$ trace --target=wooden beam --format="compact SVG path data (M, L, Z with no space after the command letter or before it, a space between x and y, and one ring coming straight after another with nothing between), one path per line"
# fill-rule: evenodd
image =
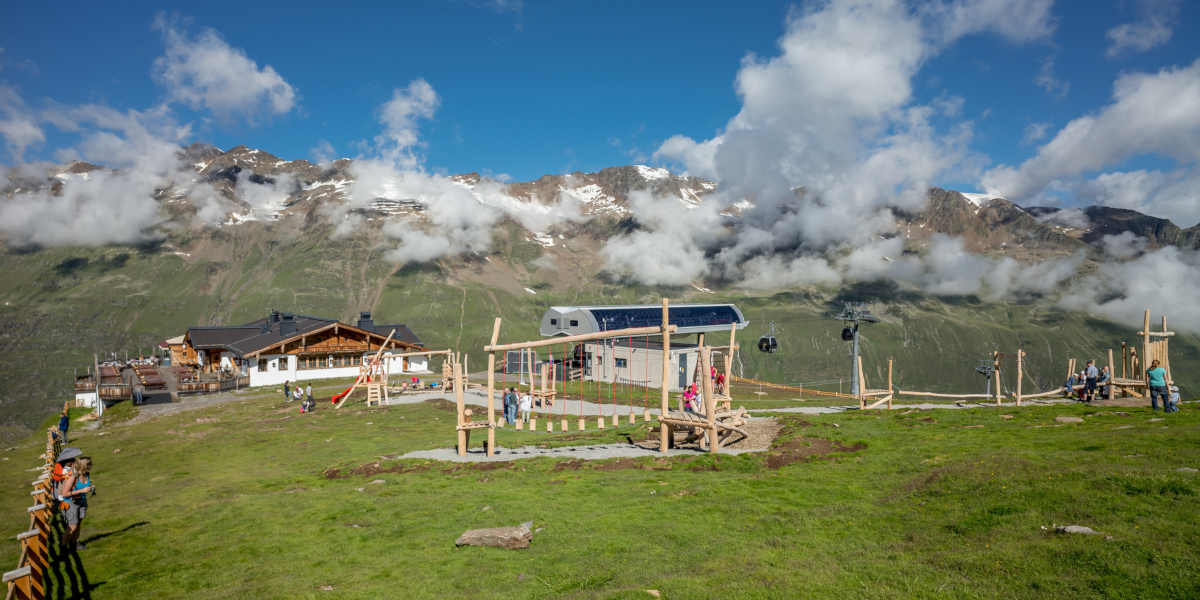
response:
M502 351L537 348L562 344L566 344L589 341L614 337L639 336L657 334L668 334L677 330L675 325L632 328L591 333L526 342L501 345L490 345L484 348L485 351Z

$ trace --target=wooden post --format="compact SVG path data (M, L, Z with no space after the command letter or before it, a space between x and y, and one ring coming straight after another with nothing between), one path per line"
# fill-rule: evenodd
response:
M495 404L495 388L494 390L495 379L494 375L496 358L494 352L489 352L488 357L488 385L487 392L488 414L488 420L491 425L488 430L487 449L487 456L490 457L494 455L496 421L494 412ZM491 340L491 345L495 345L498 339L498 335L501 322L501 318L496 318L494 324Z
M711 347L701 347L701 362L705 375L701 386L708 425L709 447L709 453L716 453L719 449L719 433L715 424L716 402L713 389L713 380L708 374L711 367Z
M465 410L463 393L460 383L461 366L456 363L453 366L454 385L456 398L458 419L457 424L460 428L458 431L458 456L465 456L469 439L467 430L461 428L465 423Z
M1149 328L1150 320L1150 311L1145 309L1144 316L1144 325L1141 333L1143 337L1143 341L1141 357L1147 368L1151 364L1153 359L1152 350L1150 346L1150 332Z
M859 409L865 409L865 398L864 394L866 390L865 380L863 375L862 362L862 357L861 355L857 357L857 364L856 366L858 374L859 388L859 394L858 398L859 402Z
M893 359L889 357L888 362L888 409L892 410L893 384Z
M993 354L993 394L994 394L997 406L1001 406L1000 364L1001 364L999 351L994 351Z
M1022 406L1022 388L1023 366L1023 357L1025 353L1019 348L1016 354L1016 371L1017 375L1016 390L1016 406Z
M670 331L666 328L669 324L669 307L667 298L662 298L662 312L663 340L662 367L660 419L667 417L669 410L669 388L670 366ZM668 452L671 441L668 436L672 435L670 431L670 426L660 421L660 452L664 453Z

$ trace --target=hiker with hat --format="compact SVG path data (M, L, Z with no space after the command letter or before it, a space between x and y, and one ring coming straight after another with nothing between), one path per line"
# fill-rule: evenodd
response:
M75 460L71 473L61 485L58 492L63 499L64 506L63 514L68 526L68 531L62 536L62 546L64 551L87 549L86 546L78 542L82 523L86 515L88 504L88 494L95 494L95 487L90 480L91 458L84 455Z
M66 447L61 450L58 456L53 470L51 474L51 480L53 484L53 492L55 500L60 502L64 499L59 495L59 488L63 481L70 476L76 459L82 455L82 451L78 448L72 447Z

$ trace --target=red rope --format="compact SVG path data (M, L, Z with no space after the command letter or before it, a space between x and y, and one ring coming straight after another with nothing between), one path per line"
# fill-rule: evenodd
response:
M648 403L649 379L649 334L645 338L645 346L646 354L644 358L646 366L645 390L644 401L644 408L648 410Z
M633 391L632 368L632 337L628 338L629 344L629 355L627 361L627 372L629 376L630 410L630 414L633 414Z

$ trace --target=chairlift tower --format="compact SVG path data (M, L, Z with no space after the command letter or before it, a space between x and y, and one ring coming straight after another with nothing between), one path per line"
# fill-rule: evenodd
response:
M875 323L882 322L879 318L872 315L867 302L846 302L842 311L831 318L845 322L842 334L843 341L853 341L851 354L852 360L851 394L858 397L861 393L860 386L858 365L859 359L859 322Z
M995 373L995 364L992 359L988 359L980 359L979 365L975 367L975 371L985 376L987 382L985 392L991 397L991 392L990 385Z

